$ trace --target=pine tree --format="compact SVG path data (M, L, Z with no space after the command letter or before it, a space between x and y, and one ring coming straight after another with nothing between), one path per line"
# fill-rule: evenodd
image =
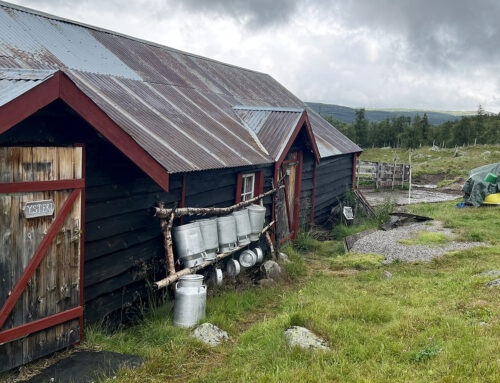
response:
M356 117L354 123L354 128L356 139L357 144L363 148L365 147L369 147L370 145L368 137L368 121L365 116L365 110L366 109L362 108L355 111Z

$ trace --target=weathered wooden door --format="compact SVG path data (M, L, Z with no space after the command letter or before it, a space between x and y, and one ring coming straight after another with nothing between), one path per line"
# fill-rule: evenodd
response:
M83 311L82 279L83 249L83 198L84 189L82 147L2 147L0 151L0 371L12 368L71 345L81 340Z
M285 188L281 194L284 200L282 204L285 208L278 209L278 230L281 243L288 239L297 237L299 226L300 194L301 190L302 170L302 152L290 152L282 163L279 169L279 178L283 180Z

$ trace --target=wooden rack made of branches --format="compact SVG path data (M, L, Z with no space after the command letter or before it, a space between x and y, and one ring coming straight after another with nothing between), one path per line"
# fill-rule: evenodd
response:
M195 273L200 270L209 266L237 252L247 246L241 246L234 249L229 252L218 254L215 259L206 261L199 265L190 268L186 268L177 272L175 270L175 264L172 245L172 235L171 233L174 219L186 216L201 215L199 216L228 214L236 210L250 205L261 200L266 197L275 193L284 186L282 185L259 195L253 198L228 207L220 208L213 207L205 208L195 208L191 207L175 208L165 208L161 202L158 207L154 207L154 216L159 218L164 238L164 243L168 274L167 277L154 283L152 288L159 289L164 288L177 281L181 276ZM269 231L276 221L273 221L262 230L261 235L265 234L267 243L270 247L271 252L274 256L274 248Z

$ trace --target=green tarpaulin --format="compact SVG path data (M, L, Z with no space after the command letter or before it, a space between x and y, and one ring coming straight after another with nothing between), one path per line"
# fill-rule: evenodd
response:
M465 183L462 190L465 194L464 198L466 203L471 203L473 206L478 207L482 204L486 196L490 194L499 193L500 191L500 163L494 163L477 168L470 171L469 178ZM492 183L484 181L489 172L499 176L496 183Z

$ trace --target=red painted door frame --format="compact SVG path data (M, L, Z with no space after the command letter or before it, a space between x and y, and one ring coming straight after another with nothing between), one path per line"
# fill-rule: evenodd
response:
M83 338L83 297L84 242L85 182L85 148L82 148L82 179L77 179L54 181L26 182L0 184L0 193L38 192L45 191L72 189L71 193L63 204L47 233L18 281L0 311L0 343L5 343L57 325L73 319L80 319L80 342ZM1 329L45 255L52 242L59 231L79 195L81 195L81 230L82 234L80 238L80 305L71 309L3 331Z

